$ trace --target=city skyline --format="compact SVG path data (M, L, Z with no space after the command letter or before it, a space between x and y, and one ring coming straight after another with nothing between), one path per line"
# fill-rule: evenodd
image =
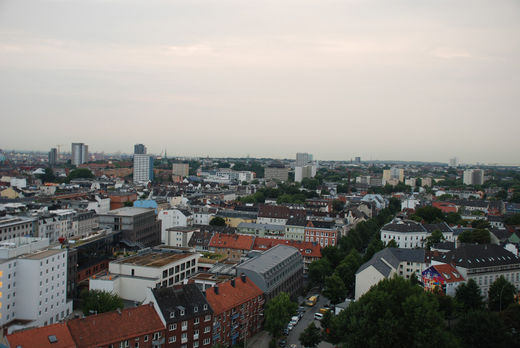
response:
M167 150L168 156L253 157L292 158L296 152L307 151L320 160L348 160L360 155L363 160L447 161L455 155L464 163L520 164L514 149L520 147L518 108L520 46L516 37L520 29L520 6L516 1L403 2L392 4L382 1L294 1L232 2L106 1L86 2L74 1L4 1L0 6L0 97L3 125L10 129L0 138L0 148L47 151L57 145L80 141L89 145L89 152L131 153L134 143L144 143L152 154Z

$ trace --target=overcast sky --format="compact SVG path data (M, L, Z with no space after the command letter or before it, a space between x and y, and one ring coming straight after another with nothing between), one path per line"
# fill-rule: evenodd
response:
M292 158L296 152L313 152L315 159L392 159L448 162L455 155L463 162L520 164L520 1L411 0L407 1L251 0L141 0L0 0L0 148L46 150L60 143L68 152L72 141L88 143L90 151L132 152L134 143L144 143L153 154L167 149L168 155L237 156Z

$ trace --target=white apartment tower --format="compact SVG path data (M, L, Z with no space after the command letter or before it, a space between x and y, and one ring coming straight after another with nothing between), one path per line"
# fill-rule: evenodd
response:
M484 171L480 169L469 169L464 171L463 178L463 183L466 185L482 185L484 182Z
M83 143L72 143L71 152L72 155L71 160L71 164L77 166L81 164L86 163L88 160L88 146Z
M145 183L153 180L153 160L152 156L145 154L134 154L133 181L137 183Z
M67 301L66 295L67 271L67 249L49 249L49 240L44 238L20 237L0 243L0 326L8 328L8 332L28 327L43 326L59 322L72 313L72 301Z
M304 166L312 162L313 158L313 156L312 154L304 153L297 153L296 156L296 162L295 166L300 167Z

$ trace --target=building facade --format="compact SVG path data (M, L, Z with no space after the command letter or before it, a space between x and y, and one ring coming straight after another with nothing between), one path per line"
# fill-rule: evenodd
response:
M125 207L109 211L105 214L99 214L99 226L103 228L108 228L116 232L122 231L122 240L130 246L145 247L151 247L161 244L161 221L156 219L154 209L129 207Z
M154 176L153 169L153 159L151 155L143 154L134 154L133 167L133 181L136 183L145 183L149 181L153 181Z
M213 287L206 290L206 298L214 313L212 345L222 344L224 346L230 346L234 345L239 341L243 341L248 339L261 330L263 318L263 306L265 302L262 292L247 276L243 275L239 278L221 283Z
M77 166L84 163L88 162L88 146L83 143L72 143L71 148L71 164Z
M72 312L72 301L67 300L66 286L67 274L67 249L49 249L49 240L44 238L19 237L15 239L9 240L0 246L0 286L1 297L0 314L0 325L8 331L22 329L28 327L48 325L62 320Z
M145 300L147 288L166 287L170 287L185 282L189 277L197 272L199 255L194 253L179 253L164 251L152 251L148 250L119 260L109 262L109 270L107 274L90 278L89 285L90 289L109 291L117 294L126 300L141 302Z
M261 253L261 255L251 259L237 266L237 276L244 274L261 289L264 294L266 301L268 301L283 291L294 297L300 291L303 284L303 259L298 249L284 244L279 244Z
M199 288L194 284L187 284L181 287L150 289L146 290L148 294L145 303L152 303L166 328L165 333L165 341L166 347L178 348L187 347L193 347L208 348L212 346L213 311L205 297Z

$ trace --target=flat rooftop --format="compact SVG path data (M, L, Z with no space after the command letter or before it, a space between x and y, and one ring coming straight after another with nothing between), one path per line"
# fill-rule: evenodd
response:
M62 249L51 249L36 253L32 254L26 255L22 258L27 259L38 260L64 252L64 250Z
M196 227L194 227L176 226L165 229L168 231L186 232L192 232L197 231L200 229Z
M130 216L134 216L138 215L152 211L154 211L154 208L147 208L127 207L122 207L124 208L114 209L116 210L111 210L104 214L99 214L101 215L105 215Z
M113 262L124 264L130 264L138 266L155 267L161 267L166 265L189 257L195 255L195 253L179 253L157 252L152 251L148 253L137 255L132 256Z

